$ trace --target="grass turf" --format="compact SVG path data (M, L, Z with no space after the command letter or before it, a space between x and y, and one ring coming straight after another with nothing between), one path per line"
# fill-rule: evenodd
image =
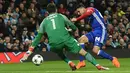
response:
M32 63L31 62L16 64L0 64L0 73L130 73L130 59L128 58L123 58L119 59L119 60L121 64L121 67L119 68L115 68L110 61L103 59L97 59L97 60L101 65L106 66L110 68L110 70L106 71L100 71L95 68L91 63L86 62L86 67L80 69L75 71L71 71L70 67L63 61L44 61L43 64L39 65L41 66L36 66ZM76 60L72 61L75 62L76 65L78 62L78 60Z

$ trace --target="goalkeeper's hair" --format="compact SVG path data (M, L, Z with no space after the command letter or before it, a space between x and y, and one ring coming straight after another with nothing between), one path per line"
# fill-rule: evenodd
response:
M49 3L47 6L47 11L50 13L55 13L57 9L56 5L53 3Z

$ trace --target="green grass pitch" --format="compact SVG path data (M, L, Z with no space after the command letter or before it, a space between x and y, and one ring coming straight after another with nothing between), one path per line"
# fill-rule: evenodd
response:
M110 70L104 71L100 71L96 69L93 65L86 61L86 67L80 69L75 71L71 71L70 67L63 61L44 61L43 64L39 65L41 66L36 66L32 63L30 62L26 63L14 64L0 64L0 73L130 73L130 58L120 58L119 60L121 64L121 67L119 68L115 68L110 61L103 59L97 59L97 60L101 65L106 66L110 68ZM76 65L78 62L78 60L73 60L73 62L75 62Z

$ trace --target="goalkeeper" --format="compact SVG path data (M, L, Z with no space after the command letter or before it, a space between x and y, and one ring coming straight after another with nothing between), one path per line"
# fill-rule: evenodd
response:
M83 49L81 47L75 39L71 36L70 35L67 30L66 27L70 27L71 29L75 31L77 29L75 25L69 21L67 17L61 14L57 13L57 9L55 5L56 4L51 3L47 5L47 11L49 12L49 16L44 19L40 25L40 26L38 34L32 43L32 44L29 48L29 49L24 55L22 59L22 61L26 60L31 53L32 53L34 49L38 44L39 43L41 38L45 32L47 33L49 41L49 44L51 48L51 51L57 53L60 58L62 59L67 63L68 63L72 70L76 70L76 68L75 64L68 59L63 52L64 47L65 49L65 50L70 52L79 54L83 56L99 70L105 70L109 69L98 64L94 58L91 54L87 52Z

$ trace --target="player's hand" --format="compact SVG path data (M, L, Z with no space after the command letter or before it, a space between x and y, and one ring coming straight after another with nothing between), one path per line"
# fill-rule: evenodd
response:
M76 22L78 20L76 18L72 18L71 20L72 22Z
M30 46L32 47L29 47L29 50L24 54L22 60L21 58L20 62L25 62L32 53L32 52L34 48L35 47Z

